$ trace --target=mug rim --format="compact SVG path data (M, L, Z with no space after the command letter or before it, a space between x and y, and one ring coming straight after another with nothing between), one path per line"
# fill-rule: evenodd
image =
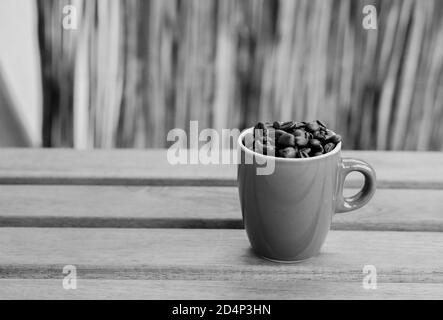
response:
M306 158L283 158L265 155L259 153L251 150L246 147L242 142L244 136L248 133L252 133L254 127L250 127L242 131L239 136L237 143L244 152L250 155L267 159L273 159L274 161L289 162L306 162L319 160L324 159L335 154L339 153L341 150L342 142L340 141L331 152L318 156Z

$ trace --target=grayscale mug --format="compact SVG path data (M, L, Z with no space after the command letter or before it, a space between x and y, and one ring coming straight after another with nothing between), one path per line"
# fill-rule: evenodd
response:
M337 212L346 212L360 208L372 198L376 188L376 177L374 169L368 164L361 160L341 157L341 142L329 153L310 158L277 158L257 153L243 146L243 140L247 134L252 134L254 128L249 128L241 133L237 142L240 155L237 176L242 215L245 228L253 250L259 255L270 260L281 262L293 262L307 259L318 254L327 236L333 216ZM352 197L343 197L343 187L345 178L351 171L357 171L362 173L364 177L364 184L362 189ZM261 175L257 174L257 169L263 166L263 161L274 161L273 173Z

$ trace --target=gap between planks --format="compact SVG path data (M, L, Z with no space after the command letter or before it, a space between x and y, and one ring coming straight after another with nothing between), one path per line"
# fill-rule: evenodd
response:
M158 229L70 229L47 228L3 228L0 233L0 279L63 279L62 268L66 265L76 265L79 279L148 280L166 280L237 281L241 280L254 281L292 281L297 280L361 282L364 276L363 269L364 265L374 265L377 270L377 281L381 283L443 283L443 233L417 232L337 231L331 231L319 256L294 264L278 264L260 258L253 254L244 230Z
M163 149L143 150L106 150L80 151L65 149L1 149L0 154L0 184L44 184L93 185L171 185L194 186L236 186L236 165L170 165L167 161L167 150ZM443 153L439 152L342 151L343 157L354 157L363 159L372 165L376 171L378 180L377 184L379 188L432 189L443 189ZM348 186L354 187L359 185L359 181L351 178Z
M214 228L237 229L243 228L237 188L231 187L160 187L86 186L66 186L0 185L0 227L68 227L91 228ZM428 231L443 231L443 190L378 189L370 203L362 208L353 212L338 214L333 217L332 229L339 230ZM345 194L349 195L357 192L357 189L346 189Z

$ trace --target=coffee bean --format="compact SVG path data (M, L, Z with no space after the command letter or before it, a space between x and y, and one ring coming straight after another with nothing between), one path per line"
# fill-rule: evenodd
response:
M276 149L275 148L272 144L268 143L262 143L261 141L257 140L255 140L254 143L254 151L256 151L258 153L265 155L270 155L275 156Z
M288 133L282 130L278 129L274 131L275 139L277 142L278 140L281 135L285 135L288 134Z
M302 122L297 122L295 126L294 125L294 129L300 129L305 130L306 124Z
M301 158L309 158L309 154L311 151L311 149L309 148L303 148L305 149L300 149L298 152L298 157Z
M254 128L253 135L255 139L259 139L263 140L263 136L264 138L267 134L267 130L266 129L258 128Z
M297 129L293 131L293 135L296 137L298 136L302 136L304 137L306 132L305 131L300 129Z
M309 139L309 145L313 148L317 150L321 148L322 146L321 142L319 140L315 139L311 139L310 141Z
M324 122L320 120L316 120L316 121L319 125L320 126L326 129L327 128L325 123Z
M310 155L312 157L316 156L314 155L324 154L324 149L322 145L319 146L321 147L316 148L312 148Z
M264 136L262 132L257 132L255 136L254 135L254 140L257 141L261 142L263 144L267 143L267 137L265 134Z
M303 147L307 145L308 144L308 140L305 137L301 136L297 136L299 137L295 137L295 145L299 147Z
M320 130L313 133L313 138L317 139L318 140L323 141L327 138L325 138L325 134Z
M284 147L294 147L295 145L295 138L292 134L286 133L280 136L277 141L278 145Z
M279 152L279 156L285 158L295 158L296 156L296 149L291 147L287 147L283 149L280 149Z
M254 128L255 129L263 129L261 130L265 129L265 124L262 122L258 122Z
M329 142L329 141L335 134L334 132L328 129L326 129L325 137L328 142Z
M326 130L327 126L326 128L326 123L325 122L321 120L317 120L318 125L321 127L325 128Z
M291 129L294 124L294 122L292 121L289 121L285 122L280 125L280 129L282 130L286 130L285 131L289 129Z
M288 131L293 130L295 130L297 128L298 124L297 122L293 121L293 123L288 130Z
M306 132L305 135L306 139L310 140L314 138L313 137L312 133L308 132Z
M310 123L306 125L306 130L311 131L309 132L314 132L320 129L320 126L315 122L310 122Z
M325 123L319 119L311 122L302 121L304 122L289 121L259 122L254 128L259 130L254 133L254 142L252 148L260 153L273 155L274 152L276 157L294 158L292 157L301 158L314 157L331 152L342 139L340 135L327 128Z
M338 144L342 139L340 135L336 134L330 138L329 141L335 144Z
M327 153L331 152L335 147L335 144L331 142L329 143L327 143L324 147L324 152Z

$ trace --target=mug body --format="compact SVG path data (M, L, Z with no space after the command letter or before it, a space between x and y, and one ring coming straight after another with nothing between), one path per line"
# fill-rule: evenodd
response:
M298 159L277 158L259 154L247 149L242 142L247 133L252 133L252 127L241 134L238 141L241 160L238 166L238 184L241 207L244 225L253 250L259 255L267 259L285 262L299 261L318 255L330 228L332 218L335 212L339 166L341 159L340 151L341 143L338 144L334 150L327 154L312 158ZM261 160L274 161L274 169L272 173L263 175L257 175L257 169L264 166L262 161L256 161L255 157L261 157Z

